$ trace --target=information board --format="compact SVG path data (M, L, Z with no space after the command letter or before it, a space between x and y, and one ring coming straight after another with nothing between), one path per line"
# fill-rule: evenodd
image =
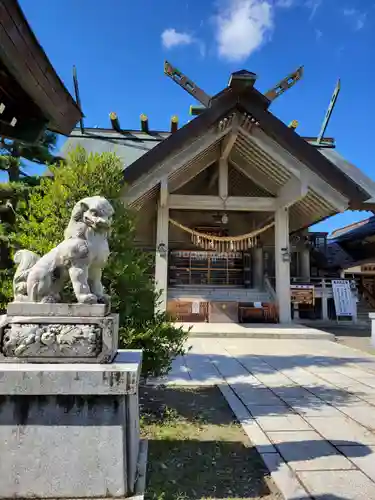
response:
M291 285L291 302L295 304L305 304L314 305L315 301L315 292L314 285Z
M332 280L332 288L334 301L336 312L337 317L341 316L345 316L354 317L354 309L356 306L353 296L349 280L342 280Z

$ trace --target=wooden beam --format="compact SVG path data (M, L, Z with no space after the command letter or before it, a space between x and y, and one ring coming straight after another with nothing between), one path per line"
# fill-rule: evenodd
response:
M164 176L168 176L182 167L201 154L213 144L230 132L230 128L223 131L218 131L215 126L185 148L172 155L164 161L154 166L154 168L141 177L132 185L128 189L124 188L124 202L129 205L134 204L139 198L158 184Z
M260 148L296 177L301 178L301 174L314 191L321 196L340 212L347 209L349 200L343 195L337 191L329 184L321 178L308 167L298 159L287 151L258 127L253 127L251 133L247 133L245 130L241 129L241 133L244 133L248 139Z
M287 183L282 186L278 193L277 204L277 208L288 208L301 199L306 196L308 191L308 187L307 183L296 178L292 177Z
M247 163L243 157L239 153L233 154L233 152L230 158L230 163L245 176L270 193L275 195L278 191L279 187L272 179L268 177L253 165Z
M273 211L277 208L276 198L262 197L229 197L225 200L224 200L218 196L202 195L181 195L171 194L169 197L169 208L172 209L193 210L234 211L257 211L262 212L267 211Z
M220 159L226 160L229 156L230 152L231 152L234 145L238 136L240 126L239 117L237 113L232 120L232 129L231 133L227 135L225 139L223 139L221 147L221 154Z
M228 163L227 159L220 158L219 163L219 195L223 200L227 199L228 195Z
M167 177L163 177L160 182L160 207L165 208L163 207L167 207L168 203L168 179Z
M213 173L209 181L208 188L209 191L214 185L218 179L219 175L219 168L216 168L216 169Z
M196 177L202 172L213 164L217 158L217 154L213 151L208 154L204 156L204 158L187 169L183 169L180 176L178 172L169 179L169 190L171 193L176 191Z

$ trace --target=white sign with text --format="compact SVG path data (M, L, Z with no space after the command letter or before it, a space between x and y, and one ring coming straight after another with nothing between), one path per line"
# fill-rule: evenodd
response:
M343 316L349 316L353 317L354 315L355 302L353 297L351 288L349 280L332 280L332 288L334 301L336 312L336 317Z

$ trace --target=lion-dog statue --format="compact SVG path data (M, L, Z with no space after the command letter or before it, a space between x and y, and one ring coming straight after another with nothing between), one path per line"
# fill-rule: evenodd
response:
M70 221L64 233L64 240L49 252L40 258L34 253L28 250L19 250L14 257L14 261L18 266L13 280L14 302L60 302L62 289L69 275L77 302L86 304L109 303L109 297L104 292L101 280L103 268L109 256L108 236L114 211L112 206L104 197L94 196L83 199L76 204L72 211Z

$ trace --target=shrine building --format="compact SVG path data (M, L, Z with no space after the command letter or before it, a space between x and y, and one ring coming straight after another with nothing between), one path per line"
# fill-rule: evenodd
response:
M117 116L111 113L112 129L74 129L64 147L64 153L80 144L89 152L113 151L124 161L124 203L137 212L137 246L155 253L154 275L156 284L161 293L158 309L169 312L180 321L237 322L243 321L288 323L299 318L322 319L336 319L331 279L340 277L338 268L331 274L325 263L326 233L308 232L309 227L331 216L346 210L375 210L375 183L336 151L333 139L319 140L315 137L300 137L294 126L285 124L269 110L272 99L255 88L256 75L244 70L231 75L228 86L207 101L198 115L178 130L176 117L171 120L171 131L150 131L147 117L141 115L141 131L121 130Z

